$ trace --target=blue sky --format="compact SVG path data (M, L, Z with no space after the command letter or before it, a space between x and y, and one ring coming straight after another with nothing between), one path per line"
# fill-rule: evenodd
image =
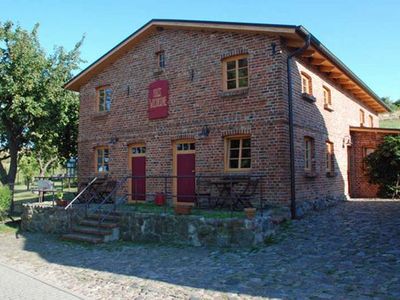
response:
M380 96L388 96L395 100L400 98L400 60L398 55L400 48L400 0L340 0L336 1L312 0L295 1L291 0L240 0L200 0L196 1L180 0L157 1L147 0L136 1L120 0L85 0L0 0L0 21L11 20L28 29L38 22L41 26L39 32L42 45L51 53L54 45L62 45L69 49L86 33L86 39L82 49L82 58L88 62L82 65L83 68L98 58L146 22L153 18L188 19L304 25L309 30Z

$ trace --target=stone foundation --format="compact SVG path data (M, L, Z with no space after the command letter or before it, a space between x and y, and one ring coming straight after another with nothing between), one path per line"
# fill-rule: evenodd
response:
M275 227L272 216L267 212L262 216L260 215L251 220L243 218L224 218L220 219L191 215L186 216L170 214L143 213L132 211L127 212L120 212L119 227L121 239L126 241L141 242L154 242L196 246L239 247L250 247L262 245L265 241L275 233ZM39 232L60 234L68 233L71 226L83 216L83 211L73 208L67 211L63 208L42 204L23 204L22 225L22 230L34 232Z
M340 202L347 200L346 196L344 195L343 195L339 197L328 197L324 199L321 199L305 201L298 203L296 203L296 214L298 218L301 218L310 213L313 211L319 211L336 205Z
M74 221L76 222L83 217L84 212L73 208L66 211L63 207L52 206L50 203L43 202L45 203L40 203L22 204L21 229L25 231L58 234L68 233Z

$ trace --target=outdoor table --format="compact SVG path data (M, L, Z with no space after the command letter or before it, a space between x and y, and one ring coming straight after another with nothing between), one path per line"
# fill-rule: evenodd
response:
M244 207L247 206L252 206L248 198L254 195L255 189L249 193L250 185L256 183L249 177L240 177L236 178L227 178L215 180L211 180L210 184L215 186L218 192L218 198L215 206L222 207L229 205L235 209L239 208L240 205ZM245 183L244 191L235 191L235 187L241 183ZM229 204L227 200L230 200Z

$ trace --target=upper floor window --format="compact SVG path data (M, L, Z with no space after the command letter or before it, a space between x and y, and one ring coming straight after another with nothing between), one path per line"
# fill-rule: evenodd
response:
M232 137L226 138L226 146L225 165L225 169L229 171L234 171L247 170L251 169L251 140L248 136L246 137Z
M158 63L158 67L161 68L165 68L165 52L163 51L159 51L157 54Z
M307 74L303 72L301 72L301 79L302 93L303 93L307 94L312 95L312 84L311 77Z
M305 137L304 140L304 170L307 172L311 172L313 171L313 167L314 147L314 139L310 137Z
M96 172L105 174L109 172L109 149L106 147L99 147L97 148L96 149Z
M248 58L245 54L240 56L237 56L228 58L223 61L223 68L224 86L224 90L230 90L243 88L247 88L249 84L248 67Z
M374 127L374 123L373 116L371 115L369 115L369 125L372 129Z
M110 111L112 99L111 97L112 91L110 87L102 87L97 89L98 107L98 109L100 112L105 111Z
M363 127L365 126L365 113L361 108L359 112L360 116L359 114L360 120L360 126Z
M326 173L328 174L332 174L334 170L334 146L332 142L327 141L326 144Z
M330 110L332 106L332 102L331 93L330 89L324 86L323 87L323 94L324 104L324 108Z

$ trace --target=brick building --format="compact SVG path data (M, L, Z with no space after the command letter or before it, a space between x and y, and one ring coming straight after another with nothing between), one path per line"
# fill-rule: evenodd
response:
M296 26L191 21L153 20L146 24L67 83L66 88L80 93L79 146L79 160L78 175L82 178L105 173L114 178L122 178L127 175L146 176L165 174L183 176L194 174L260 174L265 176L263 184L264 196L268 202L286 204L296 201L298 207L307 200L341 199L349 194L349 158L352 127L372 128L378 125L378 113L390 111L371 90L337 58L303 27ZM173 194L185 193L189 194L195 191L194 181L181 184L175 180L171 186ZM159 192L158 186L142 179L137 188L146 193ZM293 122L288 118L291 101ZM293 164L295 176L291 176L291 160ZM291 193L291 187L295 186L295 194ZM294 146L290 153L290 140ZM293 140L289 135L293 128ZM297 55L290 57L296 51Z

